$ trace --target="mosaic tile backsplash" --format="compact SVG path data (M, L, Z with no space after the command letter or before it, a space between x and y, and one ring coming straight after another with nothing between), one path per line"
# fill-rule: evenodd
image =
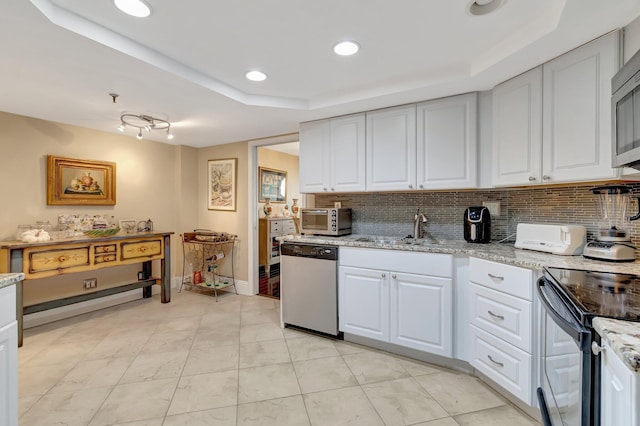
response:
M343 207L353 208L353 233L399 237L413 234L413 218L418 206L429 220L424 230L434 238L463 240L463 222L464 210L470 206L481 206L483 201L500 201L501 213L499 217L492 217L492 241L497 241L507 238L514 241L517 223L558 223L583 225L587 228L588 240L595 239L599 216L590 189L595 185L578 185L565 187L498 189L453 192L369 193L339 194L316 194L315 203L317 207L329 207L339 200ZM629 223L633 243L640 247L640 220ZM628 216L634 215L638 210L637 200L633 198L629 202ZM640 195L640 183L629 184L634 194Z

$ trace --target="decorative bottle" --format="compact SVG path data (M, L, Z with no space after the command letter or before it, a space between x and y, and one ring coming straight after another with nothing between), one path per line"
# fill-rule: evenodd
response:
M298 199L294 198L293 197L293 202L291 208L291 212L293 217L298 217L299 209L298 203Z
M270 203L270 198L265 198L265 203L263 207L263 211L266 217L270 217L272 213L272 207Z

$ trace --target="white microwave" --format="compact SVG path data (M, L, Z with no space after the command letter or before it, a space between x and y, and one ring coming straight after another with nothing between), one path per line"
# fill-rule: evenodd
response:
M301 216L300 220L301 230L301 234L314 235L327 235L332 236L349 235L352 231L352 210L349 208L304 208L300 211Z
M612 77L612 136L613 144L612 167L632 167L640 170L640 50Z

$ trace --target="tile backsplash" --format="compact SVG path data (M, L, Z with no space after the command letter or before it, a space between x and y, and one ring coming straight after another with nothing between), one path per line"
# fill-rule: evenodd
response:
M596 185L591 184L560 187L494 189L487 190L438 192L355 193L351 194L316 194L315 203L317 207L331 207L336 200L341 202L343 207L353 208L353 232L359 234L394 236L405 236L413 233L413 218L418 206L429 220L424 230L434 238L463 240L463 220L464 210L470 206L481 206L483 201L500 201L501 215L492 219L492 241L497 241L507 238L514 241L517 224L521 222L530 223L559 223L584 225L587 229L588 239L594 239L599 217L590 189ZM634 244L640 246L640 221L628 222ZM629 202L628 216L634 215L638 210L637 200L633 198ZM640 195L640 183L629 184L634 194Z

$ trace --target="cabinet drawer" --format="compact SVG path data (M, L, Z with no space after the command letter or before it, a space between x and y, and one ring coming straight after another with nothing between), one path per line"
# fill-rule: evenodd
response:
M115 253L116 251L116 244L111 244L107 245L98 245L94 246L94 253L96 254Z
M475 258L470 258L470 281L526 300L532 301L532 272L531 270Z
M0 289L0 328L16 320L16 300L15 285L11 285Z
M90 246L85 246L76 248L60 249L36 250L32 251L26 248L24 255L24 267L30 274L63 269L80 266L89 266L89 256Z
M531 302L526 301L476 284L470 283L471 310L470 315L471 323L484 330L527 352L531 353Z
M500 385L527 404L531 406L532 370L532 356L517 348L471 325L470 329L471 343L470 364L479 371Z
M361 248L340 247L339 261L341 265L372 269L442 277L449 278L453 277L453 257L448 254L430 253L412 252L397 250L389 250Z
M148 257L162 254L162 240L148 240L150 241L136 242L127 242L121 243L121 258L124 260L138 258Z
M296 232L296 228L294 223L292 219L291 221L286 221L283 227L283 233L286 235L295 234Z

